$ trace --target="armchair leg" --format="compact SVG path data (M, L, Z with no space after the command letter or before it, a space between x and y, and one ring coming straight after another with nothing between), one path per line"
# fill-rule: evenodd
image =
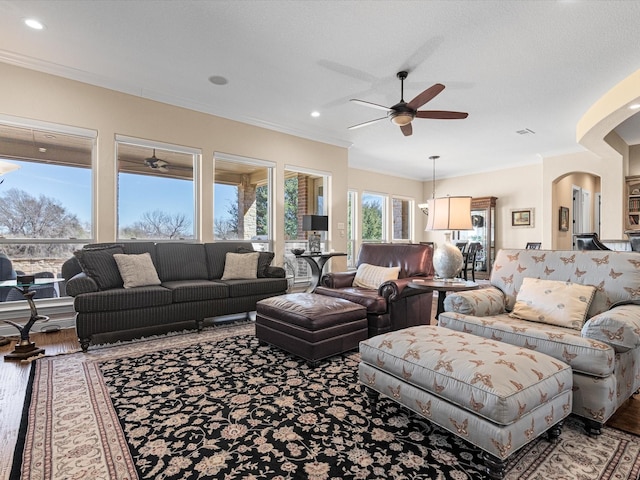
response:
M586 419L586 418L582 420L584 420L585 428L589 436L597 436L601 434L602 423L596 421L591 419Z

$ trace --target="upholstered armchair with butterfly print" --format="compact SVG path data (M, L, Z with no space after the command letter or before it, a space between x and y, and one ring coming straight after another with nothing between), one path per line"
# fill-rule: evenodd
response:
M574 390L572 412L584 419L590 433L599 435L601 427L626 400L640 388L640 252L525 250L499 250L493 267L488 288L448 295L445 301L445 311L438 317L440 326L528 348L552 356L572 367Z

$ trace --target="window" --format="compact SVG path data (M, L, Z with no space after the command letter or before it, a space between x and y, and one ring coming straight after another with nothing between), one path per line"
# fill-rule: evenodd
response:
M365 192L362 193L362 205L361 209L362 223L362 242L385 242L387 238L385 234L386 230L386 204L387 197L383 195Z
M81 244L89 243L92 238L92 164L96 132L88 130L5 116L0 116L0 217L0 252L2 259L1 280L10 279L21 273L43 277L58 277L61 273L61 266ZM62 296L65 292L63 288L52 288L39 297L51 298Z
M122 240L137 239L168 240L181 240L197 238L195 218L195 204L194 164L198 150L118 136L116 141L118 164L118 238Z
M348 196L347 203L348 201L347 224L347 266L350 268L355 268L356 256L356 248L357 234L356 225L358 224L356 208L357 204L357 192L353 191L348 191Z
M215 153L214 209L214 239L219 240L252 240L258 243L262 243L261 249L268 249L271 238L271 204L271 191L272 179L275 163L224 154Z
M311 275L307 262L297 258L289 251L293 248L309 248L307 241L309 233L302 229L302 221L303 215L326 215L326 206L330 200L326 197L329 187L330 175L322 172L287 166L284 175L284 216L284 233L286 242L284 263L289 275L293 275L296 283L308 282ZM321 251L327 251L327 239L328 232L317 231L321 238Z
M396 197L391 198L392 212L392 241L410 241L412 228L411 229L413 206L413 201Z

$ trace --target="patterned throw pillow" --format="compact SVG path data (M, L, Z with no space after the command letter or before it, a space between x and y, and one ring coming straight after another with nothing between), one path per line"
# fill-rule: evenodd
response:
M265 252L259 252L259 255L257 267L257 278L264 278L268 277L267 272L268 268L271 264L274 257L274 252L263 251ZM255 251L245 247L238 247L237 253L254 253Z
M160 285L161 283L150 255L147 251L146 253L137 255L131 254L127 255L123 254L116 254L114 257L121 275L124 282L124 288L130 288L155 285Z
M400 267L382 267L364 263L359 265L352 285L367 288L376 289L385 282L391 280L395 280L398 278Z
M124 251L122 246L110 246L106 247L87 247L73 253L77 259L84 273L95 281L100 291L104 290L123 287L123 282L118 267L114 259L114 254L123 254Z
M259 256L259 252L247 253L236 253L226 252L224 272L221 280L242 279L253 279L257 278L257 269Z
M547 280L525 277L517 296L515 304L510 316L517 318L550 324L580 330L584 323L587 313L595 292L595 287L590 285L584 285L567 282Z

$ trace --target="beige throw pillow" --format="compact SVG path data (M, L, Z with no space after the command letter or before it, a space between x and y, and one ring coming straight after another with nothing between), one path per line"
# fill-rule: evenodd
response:
M140 254L115 254L113 255L124 283L124 288L130 288L156 285L160 285L161 283L150 255L147 251L146 253Z
M364 263L359 265L352 285L355 286L366 288L376 289L385 282L391 280L395 280L398 278L400 267L382 267Z
M595 287L590 285L584 285L567 282L547 280L525 277L517 296L515 304L510 316L518 318L580 330L583 325L591 302L595 292Z
M241 279L253 279L257 278L257 267L260 254L259 252L247 253L237 253L227 252L225 259L225 265L222 280Z

